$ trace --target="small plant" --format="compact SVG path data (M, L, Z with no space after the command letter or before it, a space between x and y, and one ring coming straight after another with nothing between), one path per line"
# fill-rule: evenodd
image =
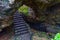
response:
M60 33L57 33L55 37L52 39L50 40L60 40Z

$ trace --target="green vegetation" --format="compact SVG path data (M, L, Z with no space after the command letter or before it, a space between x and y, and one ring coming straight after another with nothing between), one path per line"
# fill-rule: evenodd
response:
M29 7L25 5L24 5L19 8L19 12L21 12L25 14L27 16L29 11Z
M55 38L50 40L60 40L60 33L57 33L55 37L53 37Z

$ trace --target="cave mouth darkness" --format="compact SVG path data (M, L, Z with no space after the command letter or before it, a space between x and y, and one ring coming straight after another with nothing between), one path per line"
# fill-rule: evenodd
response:
M27 16L28 17L28 19L25 18L26 22L30 25L31 28L35 29L35 30L38 30L38 31L44 31L44 32L48 32L50 27L50 26L54 26L55 25L55 26L59 26L60 25L58 21L56 21L56 19L60 19L58 17L56 17L56 15L60 15L59 13L59 10L60 10L60 3L58 3L46 8L46 11L48 14L44 14L44 15L47 15L47 16L44 16L48 18L45 20L44 21L41 21L39 20L39 21L36 21L36 18L35 17L37 16L34 14L34 10L31 10L32 8L29 7L29 6L26 5L25 6L27 6L26 10L25 11L26 14L25 14L25 17L26 15L31 15L33 18L32 19L33 22L31 22L31 19L29 20L29 16ZM49 23L49 20L50 22L54 21L54 24L53 23L51 24L51 23ZM51 16L53 17L53 16L56 17L56 19L55 18L51 18ZM29 9L30 13L28 12L28 9L30 8L30 10ZM44 18L43 16L40 16ZM24 11L22 10L22 12ZM33 13L34 15L32 15ZM52 29L50 31L54 29ZM49 16L49 19L48 16ZM46 21L47 20L47 22ZM46 25L48 25L46 26ZM49 25L51 25L49 26ZM33 11L33 12L32 12ZM29 14L28 13L29 13ZM35 18L35 19L34 18ZM42 20L42 19L41 19Z

